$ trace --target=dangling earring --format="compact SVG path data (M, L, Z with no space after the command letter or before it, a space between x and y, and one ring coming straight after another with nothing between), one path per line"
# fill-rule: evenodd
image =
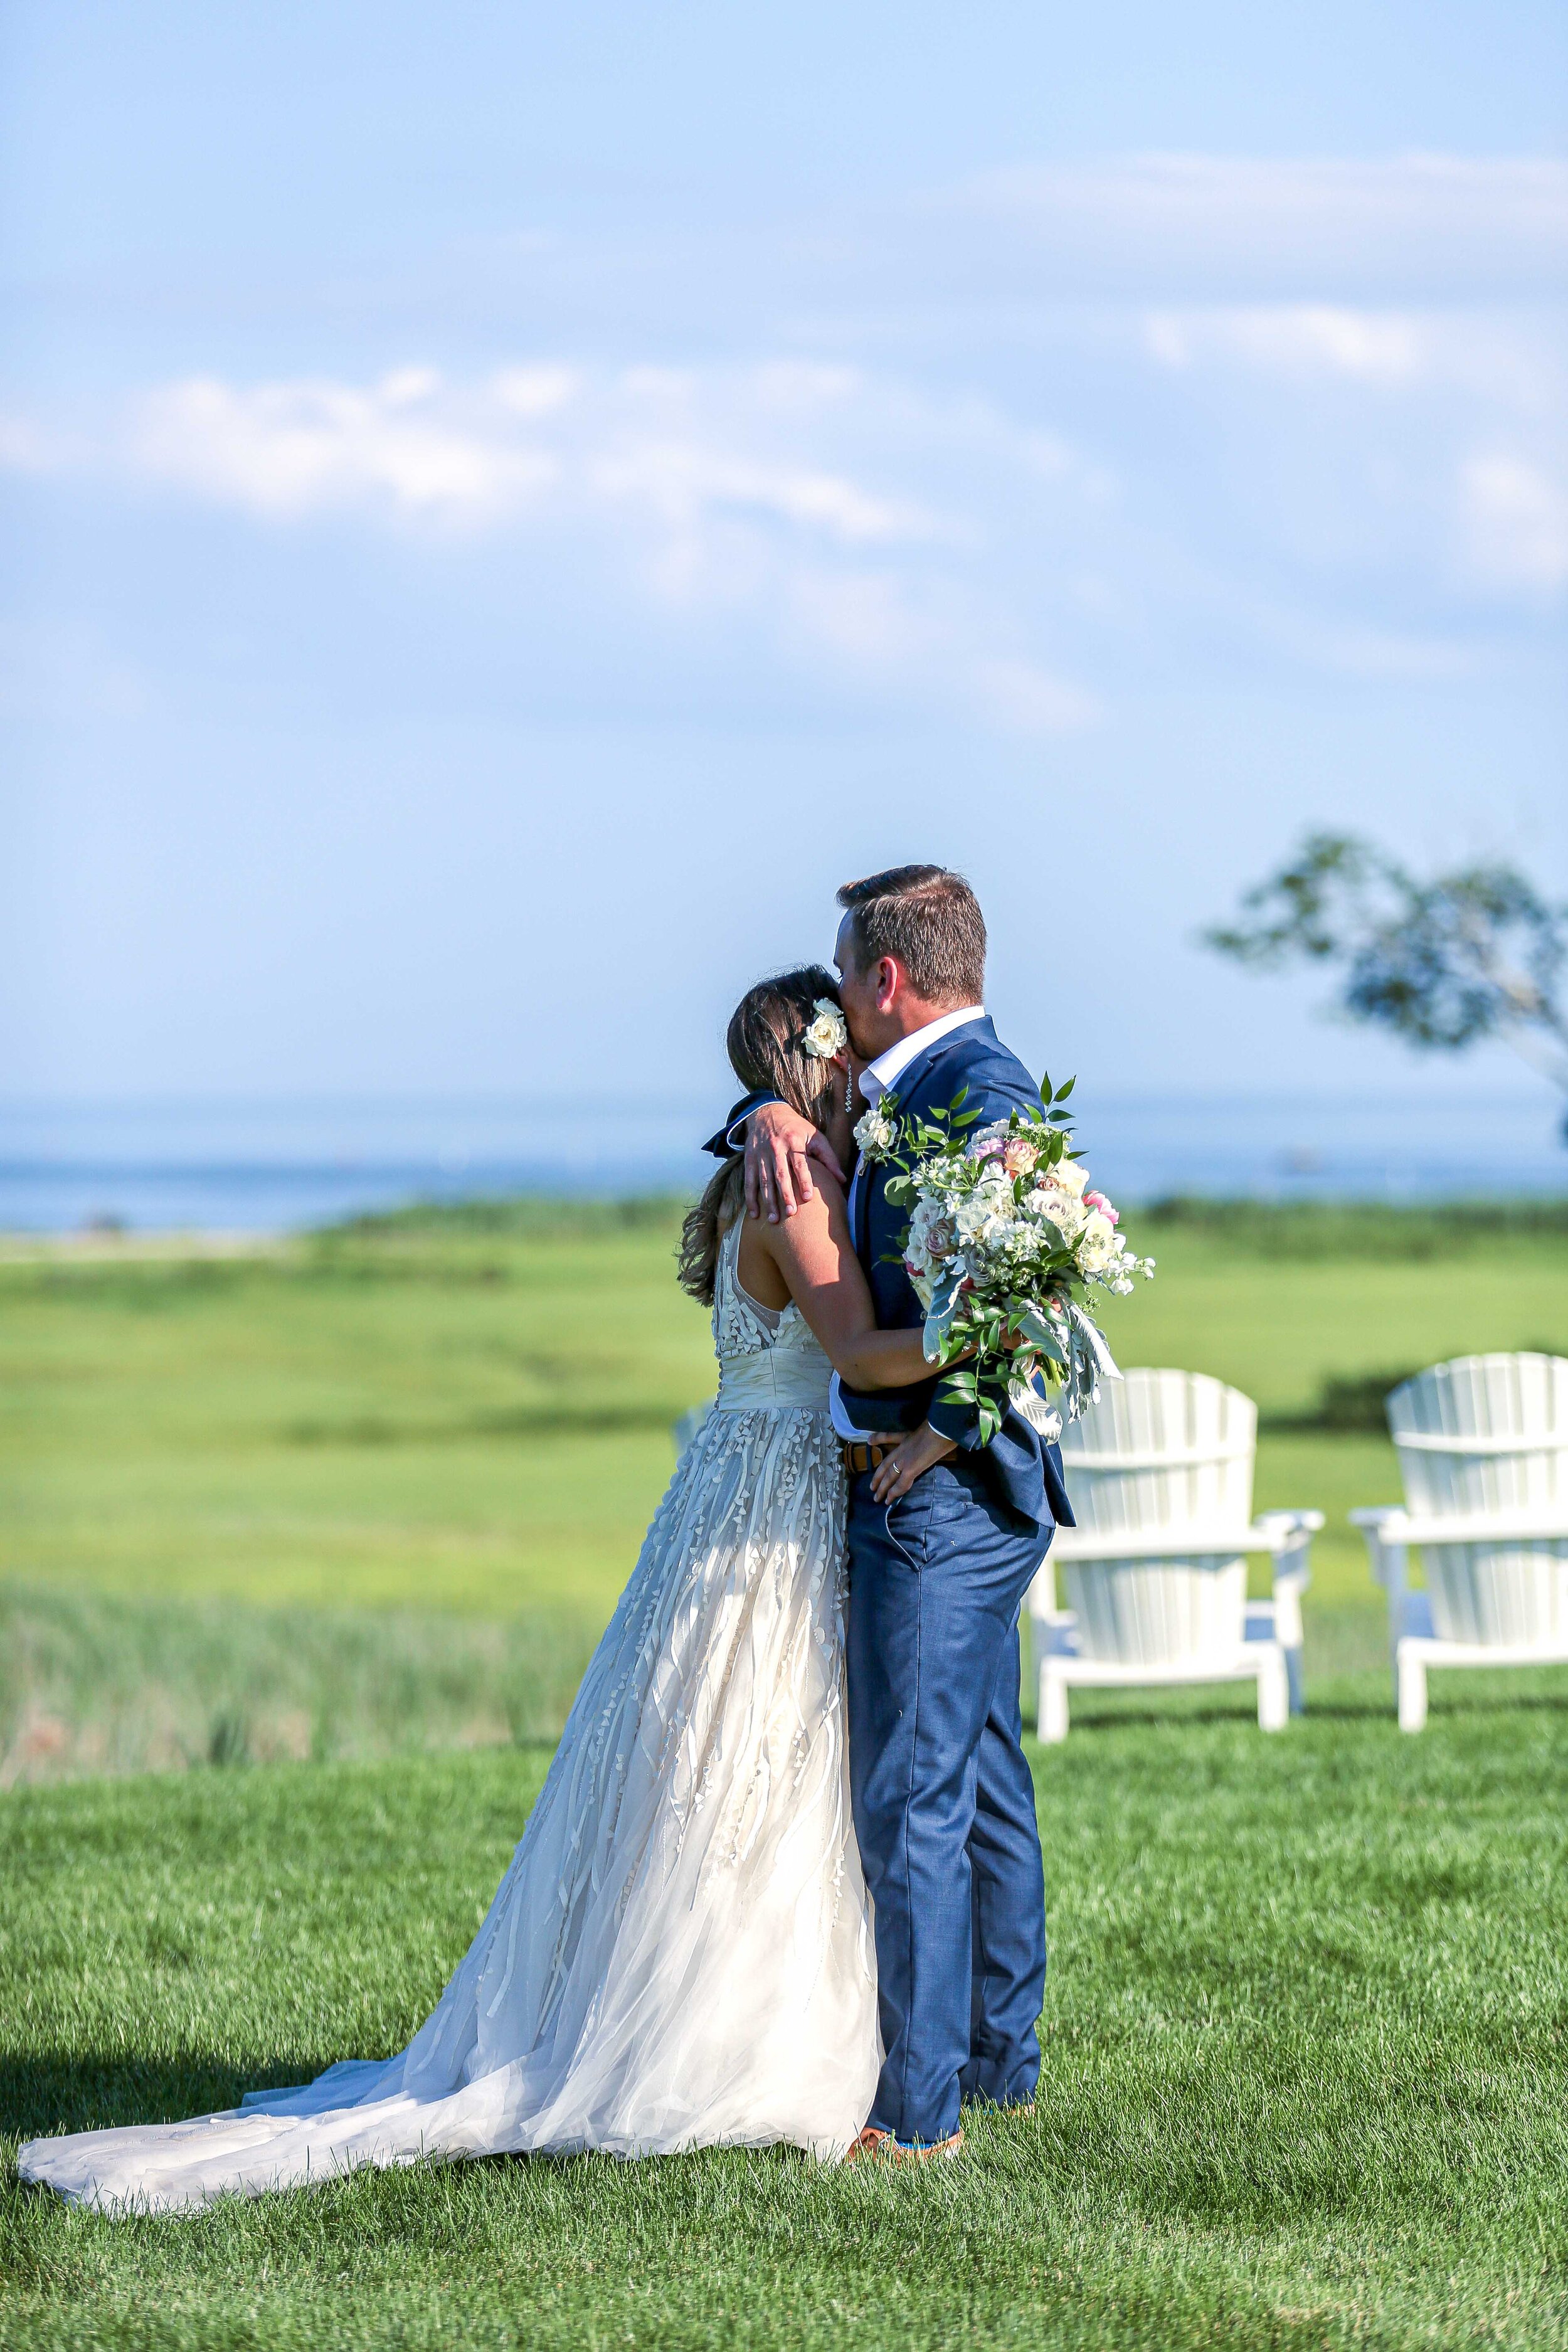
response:
M847 1118L852 1118L852 1108L855 1081L852 1066L846 1065L845 1111Z

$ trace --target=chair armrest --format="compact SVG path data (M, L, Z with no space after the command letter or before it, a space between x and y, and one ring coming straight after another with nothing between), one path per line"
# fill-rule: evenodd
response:
M1259 1529L1268 1529L1283 1537L1315 1534L1321 1531L1325 1524L1325 1513L1316 1509L1277 1509L1257 1514L1256 1524Z
M1374 1582L1384 1589L1388 1599L1391 1643L1398 1639L1407 1579L1407 1518L1403 1505L1354 1507L1348 1515L1351 1522L1361 1529L1368 1549L1370 1573Z
M1310 1583L1310 1538L1324 1527L1324 1513L1316 1509L1281 1509L1258 1514L1258 1527L1268 1533L1275 1548L1272 1581L1276 1636L1287 1652L1295 1657L1291 1684L1292 1708L1299 1712L1302 1704L1299 1657L1304 1639L1300 1600Z
M1035 1646L1034 1654L1037 1662L1047 1656L1072 1656L1078 1654L1078 1618L1071 1611L1046 1610L1030 1612L1029 1622Z
M1568 1508L1561 1503L1542 1508L1438 1516L1417 1515L1405 1510L1391 1515L1371 1514L1380 1540L1388 1545L1420 1546L1468 1543L1489 1544L1568 1540Z
M1275 1583L1289 1579L1299 1580L1303 1588L1310 1580L1310 1555L1311 1537L1322 1531L1326 1516L1319 1509L1274 1509L1258 1515L1257 1527L1268 1534L1275 1554Z
M1373 1506L1352 1508L1347 1515L1350 1522L1365 1531L1370 1530L1382 1534L1393 1522L1405 1519L1406 1515L1404 1505Z
M1282 1547L1278 1533L1262 1526L1209 1527L1199 1524L1114 1532L1082 1528L1058 1528L1048 1558L1055 1563L1224 1557L1276 1552Z

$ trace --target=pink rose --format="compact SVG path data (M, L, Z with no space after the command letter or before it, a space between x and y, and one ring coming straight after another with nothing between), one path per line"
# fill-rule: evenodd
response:
M1082 1197L1086 1208L1098 1212L1112 1225L1119 1224L1119 1213L1105 1196L1097 1191L1085 1191Z
M1038 1147L1025 1137L1011 1137L1004 1142L1000 1154L1005 1172L1012 1179L1033 1171L1038 1158Z

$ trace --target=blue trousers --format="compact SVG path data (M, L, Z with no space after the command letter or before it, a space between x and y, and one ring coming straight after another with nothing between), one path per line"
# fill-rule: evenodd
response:
M901 1500L885 1509L871 1497L869 1473L851 1480L847 1661L852 1804L865 1876L874 1902L879 2015L885 2058L869 2121L906 2140L943 2138L957 2129L963 2098L1026 2103L1035 2095L1046 1965L1044 1885L1033 1781L1021 1745L1018 1622L1021 1604L1050 1538L991 1498L981 1474L961 1456L928 1470Z

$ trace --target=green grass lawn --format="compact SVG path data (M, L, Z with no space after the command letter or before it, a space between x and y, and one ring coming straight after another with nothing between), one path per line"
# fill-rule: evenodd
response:
M509 2159L351 2180L183 2220L105 2221L16 2185L15 2140L33 2132L177 2116L404 2042L434 2000L486 1906L543 1771L542 1749L189 1774L19 1790L0 1801L0 2342L9 2347L1545 2347L1568 2341L1568 1694L1545 1676L1441 1688L1428 1733L1410 1740L1351 1685L1274 1741L1233 1717L1098 1724L1036 1760L1053 1942L1036 2118L972 2118L966 2158L918 2175L823 2171L792 2154L716 2153L651 2163Z
M470 1243L441 1233L338 1237L252 1262L0 1266L0 1575L83 1580L118 1593L221 1594L254 1601L437 1607L500 1614L552 1607L604 1623L670 1470L669 1422L711 1385L706 1318L673 1283L671 1215L655 1220Z
M914 2177L825 2173L793 2155L728 2152L645 2165L510 2160L353 2179L181 2222L71 2214L0 2169L0 2347L762 2347L1567 2345L1568 1672L1439 1679L1426 1735L1397 1734L1378 1656L1380 1623L1347 1509L1398 1495L1393 1452L1374 1426L1325 1426L1322 1388L1473 1349L1568 1342L1568 1231L1561 1213L1490 1226L1463 1216L1184 1212L1134 1229L1161 1273L1108 1318L1120 1359L1216 1371L1260 1402L1258 1504L1318 1505L1331 1514L1309 1606L1309 1718L1263 1740L1238 1693L1084 1695L1066 1748L1036 1754L1053 1933L1041 2100L1034 2121L974 2118L964 2162ZM249 1260L0 1265L0 2134L179 2116L404 2042L434 2000L487 1904L542 1775L547 1733L626 1574L670 1467L669 1421L713 1385L706 1319L672 1284L673 1212L518 1206L384 1220ZM5 1783L289 1757L252 1769Z
M250 1262L0 1265L0 1577L85 1582L118 1594L228 1596L256 1603L458 1609L495 1618L544 1609L602 1625L626 1578L671 1465L668 1423L714 1384L706 1318L673 1284L674 1210L605 1212L383 1222ZM1156 1282L1108 1307L1107 1327L1122 1362L1177 1364L1235 1381L1277 1422L1310 1410L1324 1377L1413 1367L1468 1349L1568 1342L1568 1230L1499 1231L1394 1217L1320 1221L1289 1212L1224 1223L1130 1222L1161 1263ZM1369 1600L1363 1549L1343 1519L1349 1507L1398 1497L1397 1467L1384 1437L1264 1428L1258 1462L1258 1506L1317 1505L1331 1516L1317 1554L1317 1601Z

